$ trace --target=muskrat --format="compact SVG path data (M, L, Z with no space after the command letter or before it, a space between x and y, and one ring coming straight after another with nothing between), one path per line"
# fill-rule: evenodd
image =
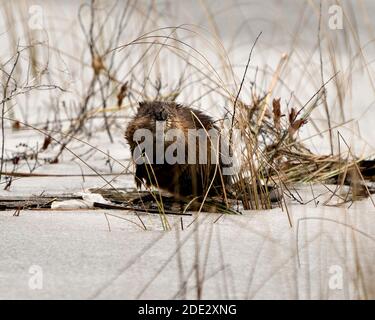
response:
M155 161L155 151L152 155L153 164L146 161L142 164L136 164L135 180L138 188L143 184L149 187L152 186L168 191L176 196L204 196L206 193L212 195L222 195L226 186L230 181L230 176L223 174L223 168L229 164L223 164L222 157L219 150L218 161L212 162L211 156L212 148L211 150L212 141L208 136L208 131L212 129L218 131L212 118L198 110L172 102L158 101L153 101L149 102L140 102L136 115L130 122L125 133L125 137L130 147L134 160L134 152L137 147L142 141L134 141L134 133L139 129L149 129L153 136L153 148L156 149L156 145L161 143L159 139L158 142L156 136L157 121L164 125L163 130L166 132L171 129L180 129L184 137L184 142L178 140L177 138L173 141L168 142L164 141L164 148L163 153L172 143L183 144L176 147L185 150L183 163L176 163L170 164L166 162L159 164ZM189 129L200 129L207 134L207 144L202 151L196 143L195 154L195 164L188 160L188 140L191 131ZM203 151L207 160L203 163L198 159ZM218 142L217 146L222 144Z

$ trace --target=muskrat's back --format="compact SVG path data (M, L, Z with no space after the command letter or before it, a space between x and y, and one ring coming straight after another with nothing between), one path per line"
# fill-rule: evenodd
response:
M202 151L196 143L195 158L196 162L193 164L188 163L188 141L189 129L202 129L206 133L212 129L217 129L212 119L201 111L172 102L154 101L140 103L136 114L129 124L125 134L126 139L130 146L133 155L138 143L134 139L134 133L139 129L147 129L153 134L153 164L136 164L135 180L138 188L143 184L148 186L152 185L159 188L167 190L176 195L186 196L190 195L197 196L203 196L208 190L210 194L222 194L223 189L229 181L229 177L222 174L223 165L220 156L217 164L211 162L211 141L207 135L207 146ZM180 150L184 149L184 163L167 164L169 163L156 164L155 158L156 140L156 121L164 121L165 129L166 132L171 129L181 129L185 137L184 142L177 140L169 143L185 144L183 146L179 145ZM199 163L199 152L205 152L207 163ZM163 153L168 146L166 143Z

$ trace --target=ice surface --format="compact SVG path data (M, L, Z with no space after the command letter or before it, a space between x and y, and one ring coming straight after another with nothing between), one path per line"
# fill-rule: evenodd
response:
M174 230L167 232L161 230L160 218L156 215L142 215L138 217L131 213L103 210L62 212L56 211L22 211L19 217L12 216L12 212L0 212L1 235L0 242L0 298L26 299L87 299L133 299L137 298L154 299L197 298L197 286L201 288L201 298L210 299L312 299L316 298L341 299L375 298L375 282L374 263L375 259L374 240L375 209L365 200L354 204L350 209L292 205L289 210L293 218L293 228L290 227L285 213L278 209L268 211L246 212L240 216L223 215L218 221L218 214L200 214L196 221L195 216L182 218L183 232L180 217L167 217ZM29 282L33 280L35 267L42 272L42 289L35 289ZM149 230L141 230L140 218ZM197 269L199 281L197 285Z
M93 200L61 204L55 208L76 210L21 211L19 216L13 216L13 212L0 212L0 299L96 299L138 298L275 299L347 298L352 299L375 298L375 210L369 198L346 207L322 206L323 200L315 207L312 194L305 192L305 200L311 200L310 205L288 204L293 224L290 228L286 212L279 210L245 212L240 216L221 216L203 213L197 217L168 217L173 231L163 231L159 216L104 210L77 209L78 205L89 206ZM195 24L194 35L180 31L181 38L204 55L220 76L225 88L236 94L250 47L259 31L264 32L254 51L247 80L253 79L256 70L265 74L258 86L265 91L282 55L289 52L290 63L274 93L284 104L292 94L299 99L292 101L300 106L314 94L321 84L319 57L317 49L317 10L307 6L302 25L299 20L306 4L302 1L270 1L232 2L205 1L212 12L220 41L205 32L213 26L198 2L180 1L174 6L169 2L157 1L158 19L151 19L146 31L167 26ZM55 116L66 117L60 102L79 104L85 94L91 74L87 45L77 19L78 2L45 1L41 6L47 32L31 32L25 25L33 1L13 2L14 20L11 26L6 26L6 12L2 11L0 39L2 45L0 51L1 64L14 54L15 47L10 34L15 34L24 47L31 36L48 43L49 47L40 46L38 66L41 70L48 60L43 58L47 53L50 72L42 76L40 81L51 81L67 89L68 93L46 92L32 92L27 97L21 95L12 101L6 114L41 129L47 120L53 125ZM131 111L127 109L113 112L125 118L119 127L113 129L114 142L110 144L101 119L93 121L91 137L80 136L69 145L56 165L43 160L53 157L59 149L58 144L39 155L38 161L20 162L16 172L29 173L30 167L36 166L29 177L13 177L9 190L0 189L0 196L22 196L84 192L93 187L134 188L129 150L122 137ZM347 120L355 120L334 131L336 148L337 130L341 133L358 155L372 156L375 149L373 123L375 113L372 77L374 47L362 9L353 11L362 56L357 53L358 47L346 41L345 35L350 34L353 28L328 32L325 41L332 40L340 73L341 85L347 86L342 104L329 104L333 126L342 123L341 106ZM11 121L5 121L5 158L10 158L24 149L19 143L35 148L43 143L44 134L24 125L18 130L10 129ZM184 103L191 103L213 116L221 115L225 107L219 93L205 95L206 84L187 88L178 99ZM322 131L327 128L324 110L321 105L312 115L310 123L301 130L301 138L316 136L304 142L315 152L325 155L329 149L327 135L317 135L312 122ZM177 59L177 68L171 63L177 58L161 50L159 64L163 66L162 70L154 68L150 78L160 75L167 86L172 86L182 70L189 76L188 81L194 84L196 70L187 68L183 59ZM235 77L226 77L217 48L222 46L226 49ZM136 39L139 21L130 24L121 45ZM117 70L120 81L135 60L140 51L133 51L124 67ZM334 81L327 86L328 102L338 101ZM325 78L333 74L330 57L323 54ZM209 67L192 60L198 69L209 73L209 79L218 80ZM24 82L29 59L23 59L18 76ZM11 173L14 169L12 162L5 162L4 171ZM314 187L314 194L329 194L326 189ZM249 96L248 80L241 94L244 98ZM123 59L130 51L124 50L117 55L117 61ZM374 1L364 1L366 8L374 10ZM140 73L151 71L142 64ZM356 5L357 1L345 1L348 6ZM41 289L34 281L42 278ZM296 25L302 29L295 38ZM362 69L362 64L368 66L369 74ZM111 166L107 165L109 156L113 157ZM217 86L213 81L207 87ZM143 230L141 220L148 229ZM101 100L95 104L101 108Z

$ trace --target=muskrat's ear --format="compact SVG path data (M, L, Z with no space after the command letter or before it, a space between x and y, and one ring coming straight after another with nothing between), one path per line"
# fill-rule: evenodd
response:
M148 102L142 101L140 102L138 102L140 108L144 107L147 103Z

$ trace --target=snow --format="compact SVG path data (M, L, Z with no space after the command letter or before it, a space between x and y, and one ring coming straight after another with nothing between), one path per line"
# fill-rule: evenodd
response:
M102 119L92 122L92 137L78 136L83 141L72 141L55 165L43 160L56 154L60 146L56 145L38 155L38 161L20 162L17 172L28 173L35 163L34 177L13 177L9 190L0 190L0 197L51 194L81 193L85 199L54 202L52 210L21 210L19 217L11 211L0 212L0 299L188 299L375 299L375 209L370 198L336 208L335 198L328 206L323 206L324 199L331 195L325 187L313 186L315 195L321 194L318 205L313 201L304 206L289 200L288 207L292 222L290 227L286 210L246 211L241 215L195 214L190 217L167 216L173 230L164 232L159 216L113 210L92 209L92 202L105 202L103 198L88 193L88 188L134 188L129 150L123 138L126 121L113 131L114 142L109 144ZM237 84L240 83L249 49L259 31L264 31L254 51L247 80L254 78L255 70L259 67L259 88L266 90L282 54L290 51L290 62L281 79L286 85L278 85L273 94L285 104L292 92L300 101L292 100L293 106L303 104L314 94L321 83L316 38L316 11L308 7L304 26L295 38L294 32L304 5L301 0L280 6L278 1L270 1L264 10L264 1L236 4L225 1L208 3L213 10L221 38L219 46L204 30L210 28L205 13L191 2L180 1L176 5L178 14L161 14L159 19L151 19L146 32L161 27L196 23L190 34L178 31L181 38L194 48L199 48L225 83L224 88L237 93L238 86L222 69L222 57L214 52L222 45L227 49ZM49 119L51 132L58 140L62 137L52 130L64 131L70 123L64 122L62 129L53 120L67 117L66 110L59 107L62 102L75 106L80 104L92 72L81 63L82 58L90 65L86 41L77 19L78 2L73 1L63 5L53 1L41 4L48 33L32 32L33 36L45 36L51 49L40 46L41 55L49 53L50 74L41 77L42 82L49 80L68 89L68 93L48 92L32 92L27 97L20 95L8 105L16 118L41 129ZM339 70L339 83L348 87L342 104L331 104L338 99L334 81L328 85L327 91L333 126L342 123L341 106L345 112L345 120L356 119L334 130L335 153L339 150L336 140L339 130L356 154L367 156L374 154L372 65L373 46L369 46L366 19L361 19L361 10L354 10L364 61L356 53L358 48L344 41L347 30L328 32L333 41ZM179 102L192 103L214 117L224 109L221 97L225 90L206 95L206 89L217 86L216 73L192 59L194 65L207 73L212 82L187 87L179 98ZM44 135L24 125L18 130L10 129L10 122L6 121L5 136L5 153L6 159L24 150L22 143L33 149L43 144ZM189 83L196 83L195 70L187 68L185 62L162 51L156 64L164 70L143 70L148 65L142 63L136 75L150 72L150 78L160 71L169 89L182 69L187 74ZM304 142L315 152L326 155L328 149L328 134L316 135L312 122L322 131L327 128L323 106L319 106L301 132L301 138L315 137ZM2 30L14 31L23 46L31 35L23 33L30 2L23 5L14 2L14 24L7 29L1 21ZM6 62L16 50L8 32L0 33L0 59ZM118 70L119 80L143 50L132 51L123 67ZM137 38L138 22L127 31L121 45ZM328 56L324 55L326 80L333 73ZM304 202L313 199L310 188L302 189ZM168 8L157 2L158 9L163 13L174 9L168 1ZM122 60L133 47L118 52L117 59ZM5 162L4 171L11 172L14 168L12 162ZM249 96L249 87L246 82L241 96ZM127 109L112 114L129 117ZM374 8L374 2L365 1L367 8ZM42 58L39 64L41 71L46 62ZM17 74L23 84L27 77ZM258 19L269 11L267 19ZM362 64L368 66L365 77ZM101 107L101 100L92 105ZM108 166L109 153L113 158ZM29 69L25 64L21 73Z
M53 201L51 204L51 209L63 209L67 210L68 209L72 210L77 209L94 208L94 202L104 204L110 204L110 201L106 201L103 197L102 195L93 193L78 192L74 195L78 196L82 196L82 200L78 199L79 200L76 200Z
M264 211L248 211L240 215L223 215L203 213L189 217L167 216L173 231L163 231L158 215L135 214L126 212L98 210L50 211L24 211L17 217L11 212L0 212L1 237L0 242L0 299L170 299L197 298L197 270L202 299L375 299L374 247L375 233L375 210L368 199L354 203L350 208L303 206L292 203L289 208L293 221L293 227L289 226L286 214L279 209ZM42 289L34 289L28 285L35 275L33 271L36 265L42 274ZM142 230L139 218L146 226L148 231ZM185 229L181 231L181 220Z

